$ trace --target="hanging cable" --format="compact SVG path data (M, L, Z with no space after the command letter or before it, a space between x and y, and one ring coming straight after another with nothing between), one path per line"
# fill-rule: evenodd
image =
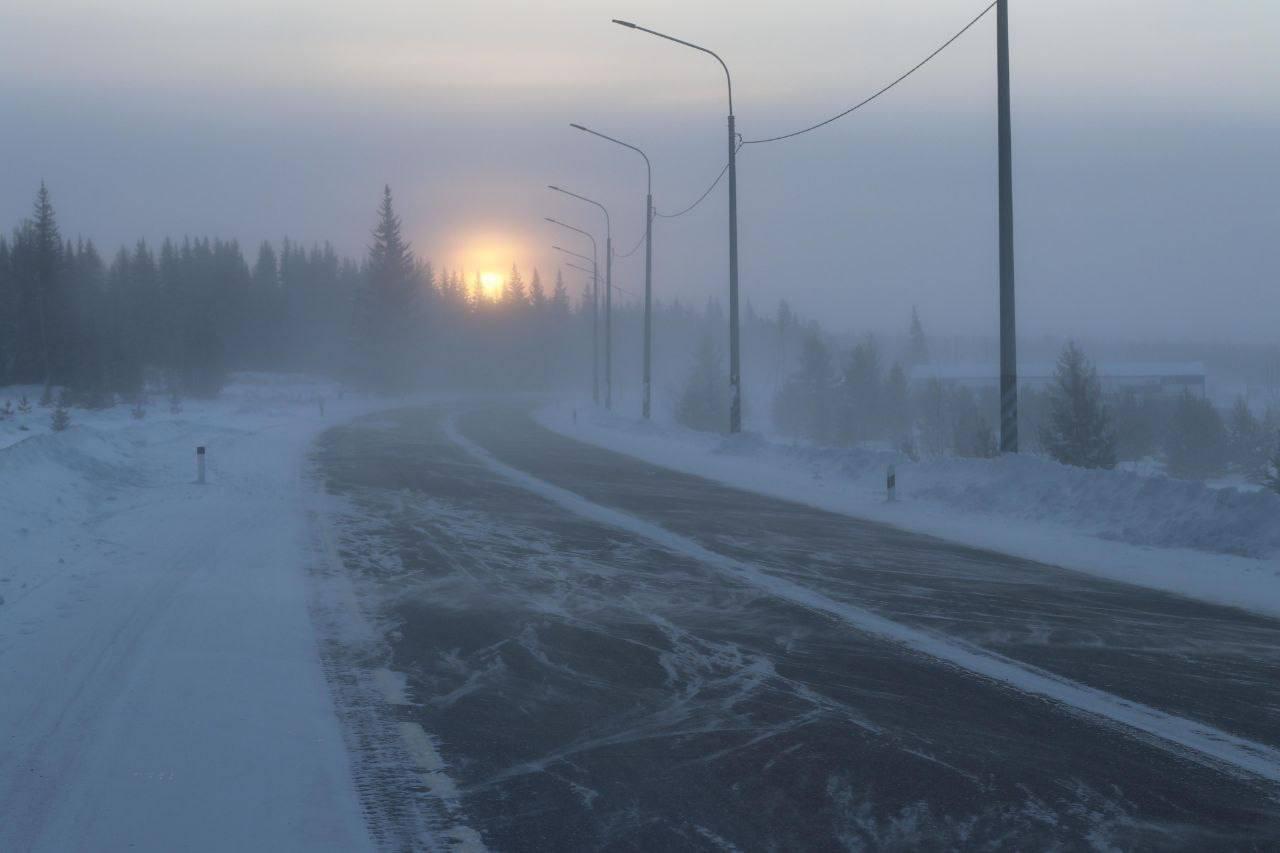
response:
M632 256L640 247L644 242L645 236L643 232L640 238L632 249L624 253L614 253L614 257L618 259L626 258Z
M727 162L718 175L703 193L691 204L685 208L675 213L662 213L655 210L654 216L664 218L676 218L684 215L690 212L701 204L710 194L716 187L723 178L728 169L729 164ZM735 152L740 151L743 145L740 134L738 136L738 146Z
M893 81L857 104L842 112L815 124L793 132L777 136L743 141L742 145L771 143L795 137L813 131L840 119L864 107L892 89L912 75L941 53L988 14L997 4L998 0L994 0L986 8L938 48L910 69Z

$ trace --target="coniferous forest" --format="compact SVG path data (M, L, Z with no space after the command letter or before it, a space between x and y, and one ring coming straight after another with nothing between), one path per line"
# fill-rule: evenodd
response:
M250 257L236 241L205 237L166 239L156 246L143 241L105 253L91 240L62 234L50 191L41 184L31 216L0 241L0 385L22 384L64 389L77 405L100 406L155 390L194 396L215 396L232 370L315 371L370 390L399 391L430 384L544 389L554 386L582 333L583 306L573 307L562 278L546 288L536 270L528 284L514 267L500 299L487 299L458 272L436 272L405 240L389 187L385 190L366 257L358 261L338 256L331 245L307 246L285 239L279 245L263 242Z
M589 287L572 299L560 271L549 288L535 269L528 279L513 265L499 294L488 294L461 271L437 270L407 242L388 187L373 211L368 252L359 261L339 256L332 246L263 242L249 258L237 241L206 237L140 241L106 255L90 240L62 234L50 191L41 184L29 217L0 241L0 385L43 385L43 402L99 408L120 402L139 405L150 395L212 397L235 371L300 372L327 376L359 390L393 393L422 389L586 392L592 387L593 317ZM908 380L908 370L929 360L929 344L917 313L896 349L867 334L842 346L816 323L800 319L782 302L773 318L757 314L748 303L744 318L745 361L753 378L745 403L750 420L796 439L840 446L879 441L918 455L995 456L995 397ZM1023 390L1028 447L1074 465L1108 467L1156 454L1181 476L1210 477L1232 470L1258 481L1270 469L1280 413L1269 407L1261 420L1239 401L1227 419L1206 399L1161 399L1119 395L1103 402L1089 359L1070 343L1058 391ZM724 313L714 300L701 309L660 301L655 304L656 402L686 426L718 432L726 421ZM635 388L642 317L637 305L615 300L613 324L615 400Z

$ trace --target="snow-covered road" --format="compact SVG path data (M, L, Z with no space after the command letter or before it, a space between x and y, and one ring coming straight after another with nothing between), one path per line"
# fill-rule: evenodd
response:
M236 410L234 401L188 405L186 414L133 424L119 414L59 435L40 434L0 451L0 480L6 482L0 526L0 742L0 850L360 850L370 845L308 611L307 565L314 555L305 510L302 464L311 439L340 415L321 420L313 405L259 401ZM194 485L194 446L209 446L208 484Z
M310 390L266 386L135 424L121 411L87 415L68 433L0 434L0 529L0 851L480 849L705 849L962 846L1260 847L1280 833L1280 624L1275 619L992 553L717 484L576 441L538 425L526 403L440 400L373 415L387 403L331 400L322 418ZM208 484L194 484L194 446L209 447Z
M376 666L398 685L386 714L431 746L424 784L411 797L367 799L371 809L435 808L430 821L501 849L593 849L610 845L651 849L1047 847L1252 847L1280 832L1276 795L1280 626L1273 620L960 546L732 489L572 441L541 428L517 405L473 405L384 415L326 434L317 459L337 508L338 552L365 608L385 629L385 656ZM357 778L370 779L386 756L357 764Z

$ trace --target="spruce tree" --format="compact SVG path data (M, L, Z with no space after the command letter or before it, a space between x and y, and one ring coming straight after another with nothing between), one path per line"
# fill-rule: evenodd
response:
M62 282L65 273L64 250L49 192L42 180L34 206L33 217L26 226L31 256L28 300L35 322L36 345L28 356L38 366L40 378L47 386L64 377L59 374L62 365L69 310L63 297Z
M1170 419L1164 442L1165 460L1169 473L1176 477L1192 479L1204 479L1222 474L1227 456L1227 433L1222 417L1208 399L1185 392L1178 399Z
M728 388L724 370L722 353L711 335L705 333L700 340L693 365L676 407L676 418L679 423L696 430L723 432L728 422Z
M552 295L550 302L554 313L558 318L562 318L568 315L570 308L570 302L566 286L564 282L562 272L557 270L556 280Z
M1077 467L1111 469L1116 465L1116 439L1109 415L1103 403L1100 383L1095 369L1075 342L1070 342L1060 355L1054 381L1049 392L1050 412L1040 434L1041 444L1047 453L1059 462Z
M874 338L867 336L852 348L846 360L842 376L840 410L837 428L837 438L844 443L851 444L880 436L884 413L882 409L883 391L883 381L879 349Z
M927 363L929 358L927 341L917 308L913 304L909 331L910 345L910 365L914 366Z
M10 248L4 236L0 234L0 385L6 385L14 381L13 368L16 358L16 345L18 341L19 305L18 292Z
M1265 487L1274 492L1280 494L1280 437L1276 437L1274 444L1275 448L1263 469L1261 481Z
M517 267L513 264L510 274L505 283L503 291L503 301L510 308L517 309L524 306L527 301L527 294L523 279Z
M64 392L59 398L56 407L51 415L51 427L54 432L58 432L65 431L70 425L71 421L67 396Z
M1246 398L1242 395L1237 398L1227 421L1227 438L1230 460L1234 467L1241 473L1252 480L1256 480L1261 474L1267 460L1267 450L1265 446L1262 425L1252 411Z
M546 306L547 300L545 290L538 271L535 267L530 285L530 303L535 312L541 312Z
M774 401L774 420L779 428L797 438L804 438L823 445L832 439L832 411L834 388L834 375L830 351L820 333L814 329L804 339L801 350L799 368L784 383Z
M384 391L404 388L410 380L410 355L413 334L421 332L415 327L419 308L416 291L415 261L409 243L402 238L400 218L395 213L390 187L386 185L365 267L366 285L360 297L357 320L358 345L361 357L360 371L365 382Z

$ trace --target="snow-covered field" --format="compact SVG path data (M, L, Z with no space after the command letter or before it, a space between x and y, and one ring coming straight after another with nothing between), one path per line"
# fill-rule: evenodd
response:
M167 400L156 400L143 420L132 419L127 405L95 412L73 409L71 429L53 434L48 408L0 421L0 804L0 850L366 849L368 837L309 616L306 567L314 552L304 507L303 463L311 440L319 431L376 404L358 399L337 400L333 387L283 377L243 376L216 401L184 401L182 413L170 413ZM208 446L208 484L195 484L195 446ZM317 395L327 397L327 417L319 414Z
M1023 455L989 460L953 458L914 460L892 451L794 445L753 434L726 437L601 413L587 404L564 404L543 408L538 417L545 426L569 436L730 485L949 539L1132 583L1272 615L1280 615L1280 496L1266 491L1247 491L1119 471L1090 471L1064 466L1042 457ZM897 501L886 502L885 473L891 463L896 471Z

